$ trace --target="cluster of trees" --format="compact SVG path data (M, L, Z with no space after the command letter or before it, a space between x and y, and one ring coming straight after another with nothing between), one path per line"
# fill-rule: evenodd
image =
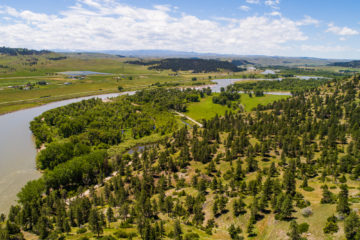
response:
M224 116L219 116L203 121L203 127L184 128L174 131L173 135L146 149L141 153L109 155L105 150L90 151L63 162L59 157L56 166L49 167L43 178L26 185L19 194L19 206L13 206L6 220L9 226L0 231L7 236L17 236L20 229L38 234L41 239L64 237L73 227L83 231L91 231L98 236L113 222L119 222L120 227L136 229L141 239L162 239L166 236L175 239L197 239L196 234L185 233L182 229L183 224L197 228L210 236L216 227L222 226L227 219L220 216L227 214L239 219L247 215L245 224L239 225L229 221L228 238L235 239L256 236L258 223L267 215L281 221L290 221L289 239L305 239L304 234L310 229L307 223L298 224L294 219L295 212L300 212L305 216L311 215L311 199L306 199L304 191L313 191L312 184L317 181L323 184L320 203L334 206L334 217L329 217L323 228L324 234L332 234L340 230L338 222L344 220L344 232L348 240L359 239L360 217L354 212L350 193L354 186L347 179L358 179L360 174L360 133L358 122L360 115L359 95L360 77L343 81L333 81L325 88L299 92L295 97L259 107L252 113L240 113L226 112ZM201 92L157 89L149 91L142 91L127 99L135 107L144 105L165 111L176 109L177 104L190 102L201 96ZM60 115L45 114L37 122L49 124L37 134L61 132L58 127ZM109 111L101 113L110 119L116 115L109 106ZM340 190L337 195L328 187L330 183ZM78 104L77 108L81 111L87 104ZM116 232L116 236L127 236L125 232ZM77 136L76 131L69 138ZM62 110L57 113L67 115Z
M221 91L219 95L213 97L212 100L213 103L223 105L231 106L231 102L240 100L241 95L233 88L228 88L225 92L225 88L221 88Z
M178 58L167 58L169 59L164 59L157 61L145 62L139 61L130 63L134 64L149 65L155 65L148 68L150 69L163 70L171 70L175 72L180 71L191 71L197 73L217 72L220 70L226 70L236 72L243 71L247 69L240 68L236 65L231 62L210 59Z
M66 56L59 56L57 57L48 57L47 59L49 60L56 61L68 59L67 58Z
M353 60L355 61L343 62L336 62L328 65L331 66L347 67L354 68L359 68L360 66L360 61L358 60Z
M321 79L311 79L307 80L297 79L285 79L281 80L265 81L267 80L261 81L240 83L236 83L234 86L237 90L250 91L254 91L254 92L259 90L261 91L274 90L283 90L295 92L306 90L311 90L323 85L329 81L329 79L323 78Z
M51 53L51 51L43 50L39 51L35 50L31 50L24 48L16 48L0 47L0 54L8 55L12 56L23 55L42 55Z
M181 112L187 112L187 104L193 102L199 102L200 98L204 98L206 94L207 95L211 95L211 89L209 88L199 90L188 88L183 90L175 89L171 89L157 88L159 89L138 91L132 98L135 102L141 104L150 104L152 108L155 108L161 110L175 110Z

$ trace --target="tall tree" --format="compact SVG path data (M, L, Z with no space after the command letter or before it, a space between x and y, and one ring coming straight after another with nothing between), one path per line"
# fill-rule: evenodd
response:
M103 222L98 212L94 207L93 209L91 209L89 217L89 228L90 228L92 232L96 233L99 238L100 235L103 231Z

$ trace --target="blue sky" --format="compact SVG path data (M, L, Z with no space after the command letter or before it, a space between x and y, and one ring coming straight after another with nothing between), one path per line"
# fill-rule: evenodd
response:
M24 47L38 49L91 50L122 50L155 49L253 55L305 56L311 57L360 59L360 18L358 14L360 7L360 1L348 0L225 0L150 0L59 0L55 1L43 0L0 0L0 45L14 47Z

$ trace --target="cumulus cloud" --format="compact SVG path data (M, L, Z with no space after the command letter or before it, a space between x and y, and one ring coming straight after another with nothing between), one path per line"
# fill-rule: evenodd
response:
M272 16L282 16L282 14L281 13L277 11L274 11L269 14Z
M320 23L320 21L309 16L305 16L303 20L297 22L299 26L314 25L318 26Z
M246 0L247 3L252 4L259 4L260 2L260 0Z
M273 8L278 8L279 3L280 5L280 0L266 0L265 3L267 5Z
M273 54L280 49L284 49L286 44L293 41L302 41L307 40L307 36L301 31L299 22L279 16L275 18L269 15L240 18L233 18L226 21L204 19L184 13L179 15L174 13L174 7L166 5L160 5L149 8L140 8L122 4L115 0L78 0L75 5L70 7L66 10L53 15L28 11L22 11L4 6L0 8L3 17L11 18L10 21L0 21L0 45L41 49L107 50L112 49L167 49L187 51L231 53Z
M336 26L332 23L328 24L328 29L325 31L333 33L337 35L343 36L358 35L359 33L359 32L355 30L348 27L340 27Z
M244 11L249 11L250 9L250 7L245 5L243 5L238 8Z

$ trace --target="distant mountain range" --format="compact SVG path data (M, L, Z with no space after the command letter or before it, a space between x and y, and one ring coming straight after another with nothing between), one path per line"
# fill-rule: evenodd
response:
M235 64L242 65L253 64L259 66L286 66L290 67L303 66L325 66L358 67L360 66L360 61L355 61L343 59L327 59L307 57L290 57L276 56L254 55L216 54L218 53L203 53L179 51L167 50L114 50L92 51L80 51L75 50L73 51L57 49L54 49L50 51L46 50L36 51L38 50L30 50L23 48L12 48L2 47L0 50L0 54L7 55L40 55L49 54L53 52L60 53L67 56L87 57L85 56L104 58L120 57L145 58L145 59L152 58L199 58L206 59L231 60Z
M331 64L337 62L342 61L347 62L352 60L338 59L326 59L307 57L290 57L276 56L254 55L241 55L227 54L207 53L187 52L183 51L163 50L106 50L102 51L95 51L92 53L99 53L115 55L127 57L144 58L194 58L217 59L227 59L236 60L247 61L256 65L265 66L323 66ZM59 51L58 49L53 51Z

